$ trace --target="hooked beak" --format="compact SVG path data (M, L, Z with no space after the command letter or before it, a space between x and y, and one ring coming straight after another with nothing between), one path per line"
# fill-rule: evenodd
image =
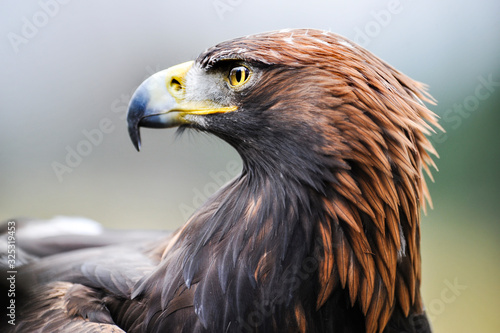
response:
M190 61L185 63L180 64L159 72L146 79L137 89L133 95L129 105L127 118L129 135L136 149L140 150L141 143L139 127L158 128L167 128L174 127L189 123L185 116L188 115L204 115L229 112L237 110L237 106L222 106L210 101L190 101L186 96L186 75L192 67L194 62Z

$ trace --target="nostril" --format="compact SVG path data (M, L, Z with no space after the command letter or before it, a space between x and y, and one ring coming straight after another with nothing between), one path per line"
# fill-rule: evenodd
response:
M180 82L175 78L173 78L170 83L170 87L172 91L177 93L182 91L183 88Z

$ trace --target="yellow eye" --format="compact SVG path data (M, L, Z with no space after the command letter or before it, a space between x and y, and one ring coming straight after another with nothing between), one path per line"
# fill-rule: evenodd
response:
M251 74L250 70L247 67L243 66L238 66L233 68L232 68L229 74L228 78L229 84L233 87L239 87L246 83L248 80Z

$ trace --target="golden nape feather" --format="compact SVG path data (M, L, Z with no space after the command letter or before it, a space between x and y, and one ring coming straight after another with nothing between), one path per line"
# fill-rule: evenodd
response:
M47 242L42 242L19 272L26 283L19 325L8 327L8 332L40 331L49 327L54 331L95 332L97 327L129 332L280 332L418 333L430 332L421 296L420 213L430 199L423 172L435 166L430 155L436 153L426 136L438 128L437 117L423 103L434 103L423 85L410 79L369 52L340 36L326 31L298 29L258 34L223 42L205 51L195 60L155 74L138 88L131 101L128 117L129 132L136 149L141 145L139 127L192 129L212 134L226 141L240 154L244 165L241 174L221 189L194 213L182 228L169 235L145 235L131 247L127 237L96 248L96 242L87 238L78 251L62 246L55 253L39 256Z

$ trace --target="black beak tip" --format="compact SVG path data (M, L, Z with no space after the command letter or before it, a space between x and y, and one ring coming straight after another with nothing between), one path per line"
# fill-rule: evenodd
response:
M139 153L141 146L141 141L139 127L137 126L133 127L135 128L129 127L129 135L134 146Z
M146 105L147 99L143 91L139 88L134 95L131 100L128 111L127 117L128 129L129 135L133 144L137 151L140 151L141 144L140 129L140 124L141 120L144 116Z
M139 122L140 124L140 118L134 117L134 114L129 112L128 119L128 130L130 138L133 144L137 151L140 151L141 144L140 129Z

